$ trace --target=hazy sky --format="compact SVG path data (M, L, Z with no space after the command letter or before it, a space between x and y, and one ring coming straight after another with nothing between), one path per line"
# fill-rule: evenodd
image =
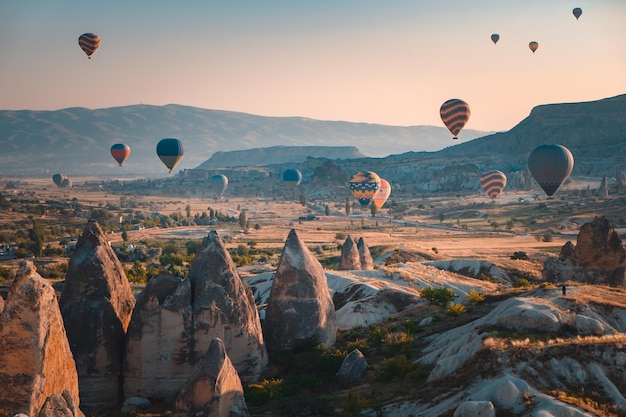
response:
M159 105L173 103L212 109L231 110L266 116L299 116L317 119L401 125L441 125L439 106L449 98L462 98L470 104L473 113L466 127L483 130L509 130L528 115L533 106L550 103L588 101L626 93L626 0L229 0L165 1L101 0L1 0L0 5L0 109L54 110L69 107L103 108L141 103ZM99 49L89 61L78 46L77 37L84 32L95 32L102 40ZM578 22L571 12L575 6L584 11ZM534 55L527 46L534 39L540 47ZM492 32L501 35L496 46L489 40Z

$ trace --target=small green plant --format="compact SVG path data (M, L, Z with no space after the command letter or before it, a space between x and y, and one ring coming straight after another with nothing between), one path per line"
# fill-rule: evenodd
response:
M467 301L475 304L484 301L486 297L484 293L478 292L477 290L471 289L467 296Z
M266 379L261 382L254 384L248 384L245 394L246 399L250 404L257 405L263 405L268 403L273 400L280 400L283 396L283 379Z
M451 289L443 287L441 288L436 288L428 287L420 290L420 297L427 300L432 304L440 306L445 306L452 300L457 296Z
M527 278L521 278L519 279L513 283L513 287L516 288L524 288L531 287L532 285Z
M515 251L510 257L510 259L515 260L528 260L530 259L526 252L522 251Z
M460 316L466 312L466 308L463 304L459 303L455 304L454 302L450 302L448 305L447 309L446 314L456 317Z

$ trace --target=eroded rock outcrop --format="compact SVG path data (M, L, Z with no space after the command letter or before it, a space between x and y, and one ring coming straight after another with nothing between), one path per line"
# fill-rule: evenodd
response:
M577 281L592 284L607 285L615 287L626 287L626 249L618 235L605 217L596 217L592 222L584 224L580 229L575 247L571 242L567 242L563 247L558 259L550 258L544 262L543 278L548 281L554 282Z
M300 344L311 340L328 346L333 345L336 339L336 317L332 298L329 289L323 267L298 236L292 228L287 239L277 267L267 305L263 327L265 339L269 351L288 350L292 349Z
M0 313L0 415L9 416L21 413L31 416L44 415L52 415L46 410L55 409L63 413L53 415L83 416L79 408L79 383L74 359L71 352L54 288L36 272L36 267L32 261L28 260L21 264L7 296L6 304Z
M192 308L194 332L194 353L199 357L207 350L213 339L218 338L223 342L229 357L243 381L250 382L257 381L268 362L268 358L259 316L251 289L242 280L228 252L215 231L211 231L203 243L203 249L195 258L190 267L189 277L192 291Z
M191 416L214 417L248 417L249 413L245 401L242 384L235 368L227 355L225 346L220 339L214 338L201 361L198 368L189 381L180 391L176 399L175 406L171 413L172 417L187 417Z
M339 270L361 270L361 261L358 247L356 243L351 236L348 236L342 245L341 254L339 262Z
M192 372L194 362L193 329L190 282L166 273L162 273L149 280L143 291L139 294L127 332L127 345L124 363L124 397L142 397L165 400L172 403L179 388L185 384Z
M365 270L370 270L374 268L374 263L369 248L365 243L364 239L361 237L358 242L357 245L360 261L360 269Z
M59 302L68 338L78 371L81 406L86 412L102 412L118 408L121 401L121 392L122 362L126 332L135 302L130 285L119 260L110 246L97 222L93 220L89 220L69 262L65 283Z

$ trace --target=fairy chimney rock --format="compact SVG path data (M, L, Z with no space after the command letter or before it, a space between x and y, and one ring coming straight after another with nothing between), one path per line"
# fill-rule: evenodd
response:
M359 254L360 262L360 269L365 270L369 270L374 269L374 263L370 251L363 238L364 237L360 237L357 246Z
M127 344L124 361L124 397L161 398L173 403L179 388L183 386L191 375L195 359L192 355L193 351L193 324L191 310L191 288L189 280L182 280L178 277L166 273L162 273L149 280L144 289L138 297L127 332Z
M69 261L65 283L59 302L70 346L75 359L79 378L79 387L82 407L87 412L100 412L116 409L121 402L121 390L122 362L126 332L135 302L131 288L121 263L106 239L98 223L93 220L89 220L76 244L75 250Z
M348 236L342 246L340 259L339 264L339 270L361 270L361 260L358 247L354 241L351 236Z
M287 239L277 267L267 304L263 329L269 351L290 350L304 342L313 341L329 346L333 345L336 339L336 316L332 299L324 271L322 266L292 228Z
M0 388L0 415L13 415L21 413L32 416L42 415L48 408L47 404L56 403L66 416L84 416L79 407L79 382L74 359L71 352L54 288L37 273L33 261L27 260L20 265L13 283L7 295L6 303L0 313Z
M242 383L236 370L229 358L222 340L215 338L211 343L206 353L201 360L198 368L184 387L180 389L171 416L176 417L200 416L211 417L248 417L249 413L245 401Z
M252 292L248 286L240 277L229 253L216 232L212 230L203 242L203 248L196 256L190 266L189 279L191 284L194 327L195 351L198 358L207 350L213 339L218 338L222 340L229 357L244 382L256 382L268 363L268 358L259 316Z

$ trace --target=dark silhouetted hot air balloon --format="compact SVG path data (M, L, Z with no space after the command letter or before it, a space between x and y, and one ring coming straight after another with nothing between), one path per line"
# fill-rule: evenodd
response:
M469 119L471 113L469 106L465 101L458 99L450 99L443 103L440 109L440 115L443 122L451 133L454 135L453 139L458 139L458 135Z
M211 177L210 182L210 189L218 198L222 198L223 194L228 186L228 178L224 175L220 174L216 174Z
M294 188L296 187L301 183L302 179L302 175L300 171L296 169L291 168L284 171L282 176L283 180L289 188Z
M497 44L497 41L498 43L500 37L499 34L492 34L491 37L492 42L495 44Z
M72 182L69 178L65 177L61 183L60 187L63 188L71 188L72 186Z
M381 183L380 177L375 173L371 171L357 171L352 177L349 182L349 187L353 195L363 207L367 207L380 189Z
M61 185L65 177L65 176L59 173L57 173L52 176L52 178L53 182L59 187L61 187Z
M506 185L507 181L507 177L503 172L496 170L485 173L485 174L480 177L480 182L481 186L486 193L491 199L495 199L504 189Z
M118 144L114 144L111 148L110 152L113 157L118 163L121 167L125 160L130 156L131 150L129 146L125 144L119 143Z
M582 14L582 9L578 7L575 7L572 12L576 19L578 20L579 18Z
M100 38L96 35L92 33L84 33L79 37L78 42L80 47L88 57L90 59L93 54L97 50L100 45Z
M381 178L380 181L381 181L380 188L378 192L373 198L371 204L375 205L379 211L388 199L391 193L391 184L386 180Z
M528 160L528 168L534 178L548 196L552 196L564 181L568 178L572 171L574 166L574 158L570 151L564 146L555 144L541 145L534 149L531 153Z
M158 156L165 166L169 169L170 174L174 168L182 158L184 153L182 144L180 140L173 138L166 138L159 141L157 145L156 151Z
M534 54L536 50L537 50L539 45L538 42L534 41L531 41L529 44L529 48Z

